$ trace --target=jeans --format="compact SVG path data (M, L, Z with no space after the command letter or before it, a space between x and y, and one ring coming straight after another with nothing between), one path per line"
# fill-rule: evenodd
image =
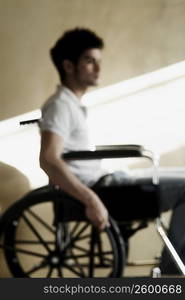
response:
M180 168L173 169L175 168L159 168L158 172L159 180L159 191L160 211L164 212L172 209L172 215L168 232L168 236L185 265L185 169ZM128 173L122 172L116 172L103 176L94 186L107 186L111 185L118 186L123 186L123 194L124 192L124 185L130 184L133 185L137 183L143 183L152 182L152 169L137 169L139 170L134 170ZM179 272L171 257L165 247L162 252L160 267L162 274L179 274Z

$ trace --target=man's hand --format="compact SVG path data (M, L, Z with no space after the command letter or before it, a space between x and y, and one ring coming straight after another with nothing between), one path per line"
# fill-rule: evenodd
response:
M85 210L86 216L92 223L95 226L101 231L105 229L106 226L109 226L108 216L108 212L106 208L102 202L99 198L99 197L94 195L93 200L92 199L88 205L87 203Z

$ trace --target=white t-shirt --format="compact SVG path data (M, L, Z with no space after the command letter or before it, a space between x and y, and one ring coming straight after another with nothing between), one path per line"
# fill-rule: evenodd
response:
M81 102L71 90L66 87L58 86L56 91L54 95L49 98L47 102L43 105L42 110L42 120L40 123L40 127L41 131L47 130L55 133L63 138L64 144L64 153L72 151L89 150L93 150L89 140L88 129L86 120L87 114L87 108L81 104ZM66 161L68 164L71 171L82 181L86 184L90 186L94 184L99 178L106 173L101 168L101 160L75 160L73 161Z

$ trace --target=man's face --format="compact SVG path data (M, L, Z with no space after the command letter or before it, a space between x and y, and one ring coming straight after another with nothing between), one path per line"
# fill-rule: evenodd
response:
M76 83L80 86L86 87L86 88L90 86L94 86L98 84L100 69L101 59L102 53L101 55L101 50L97 48L93 48L85 51L84 52L81 56L78 62L74 67L74 75Z

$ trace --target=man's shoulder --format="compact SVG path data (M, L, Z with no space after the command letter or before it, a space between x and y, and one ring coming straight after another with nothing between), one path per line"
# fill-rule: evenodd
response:
M70 102L69 102L67 97L66 96L65 92L62 88L60 89L59 89L46 100L42 107L42 110L47 110L48 108L55 107L59 109L63 107L68 107L69 109L70 105Z

